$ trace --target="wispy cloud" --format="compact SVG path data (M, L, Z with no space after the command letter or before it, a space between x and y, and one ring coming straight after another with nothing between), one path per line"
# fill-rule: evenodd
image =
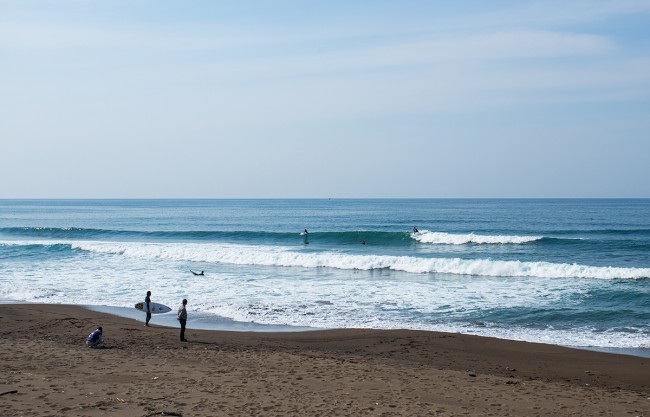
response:
M552 0L525 3L508 11L503 12L503 16L512 23L517 22L524 24L570 24L578 22L591 22L625 15L650 12L650 1L646 0L576 0L572 1Z
M273 41L266 36L258 35L233 28L222 29L218 31L203 27L175 27L172 31L157 27L138 28L110 25L89 25L74 23L17 23L4 21L0 23L0 48L28 50L32 49L69 50L89 48L98 49L151 50L155 51L166 50L185 50L189 51L216 50L265 46Z
M650 13L650 0L576 0L572 1L554 0L542 0L540 1L514 2L506 6L495 5L490 11L474 12L469 7L464 14L437 17L429 21L437 30L446 31L478 31L513 30L519 28L526 28L532 30L569 27L584 23L597 22L618 18L622 16ZM424 30L423 26L416 26L417 30Z
M289 119L296 111L306 118L358 116L395 112L424 111L519 101L531 102L552 97L625 97L637 87L635 94L643 96L647 85L647 56L624 56L623 46L606 34L564 29L566 21L599 19L621 14L650 11L650 1L631 0L613 1L536 2L474 16L450 17L441 24L430 26L428 31L404 32L399 36L388 36L391 31L405 30L406 26L383 28L367 26L352 29L345 26L337 32L329 27L297 34L300 25L270 29L268 25L252 26L216 24L176 25L170 28L157 24L137 25L70 23L59 17L51 21L5 22L0 25L0 48L19 50L25 54L40 50L71 51L61 60L72 68L85 59L83 54L74 54L79 48L98 52L89 63L84 63L108 83L127 72L134 85L157 83L173 90L175 84L193 80L190 91L201 88L219 92L224 113L249 111L246 117ZM121 64L119 72L114 71L116 52ZM288 107L286 111L275 104L279 99ZM311 103L294 108L293 103ZM350 42L357 35L363 39ZM232 120L241 119L234 113Z

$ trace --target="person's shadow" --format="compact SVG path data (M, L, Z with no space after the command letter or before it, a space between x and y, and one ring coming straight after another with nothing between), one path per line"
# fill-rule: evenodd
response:
M221 346L221 344L216 342L211 342L196 340L193 339L190 343L194 344L207 345L217 346Z

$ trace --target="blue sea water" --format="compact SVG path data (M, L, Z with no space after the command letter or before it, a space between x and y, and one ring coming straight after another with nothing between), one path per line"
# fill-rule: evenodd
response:
M402 328L458 332L579 347L650 349L650 200L393 200L321 200L0 200L0 301L58 303L131 308L151 289L153 300L175 308L182 297L189 300L190 323L209 323L217 327L254 329L355 328ZM189 270L205 271L205 276L194 276Z

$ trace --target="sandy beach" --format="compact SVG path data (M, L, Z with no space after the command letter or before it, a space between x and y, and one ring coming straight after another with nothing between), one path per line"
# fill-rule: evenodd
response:
M77 306L0 304L0 345L1 353L0 408L2 416L305 416L353 415L374 416L650 416L650 359L465 335L401 330L341 330L292 333L247 333L187 329L188 343L178 342L178 329L156 326L146 327L139 321L92 311ZM89 349L84 342L87 335L97 326L104 326L105 349Z

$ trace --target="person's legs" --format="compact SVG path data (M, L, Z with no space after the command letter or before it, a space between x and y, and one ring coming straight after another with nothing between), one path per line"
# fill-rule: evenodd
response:
M180 330L180 341L185 341L185 334L186 320L181 319L180 322L181 329Z
M150 324L148 324L151 318L151 314L149 311L146 315L146 321L145 325L147 326Z

